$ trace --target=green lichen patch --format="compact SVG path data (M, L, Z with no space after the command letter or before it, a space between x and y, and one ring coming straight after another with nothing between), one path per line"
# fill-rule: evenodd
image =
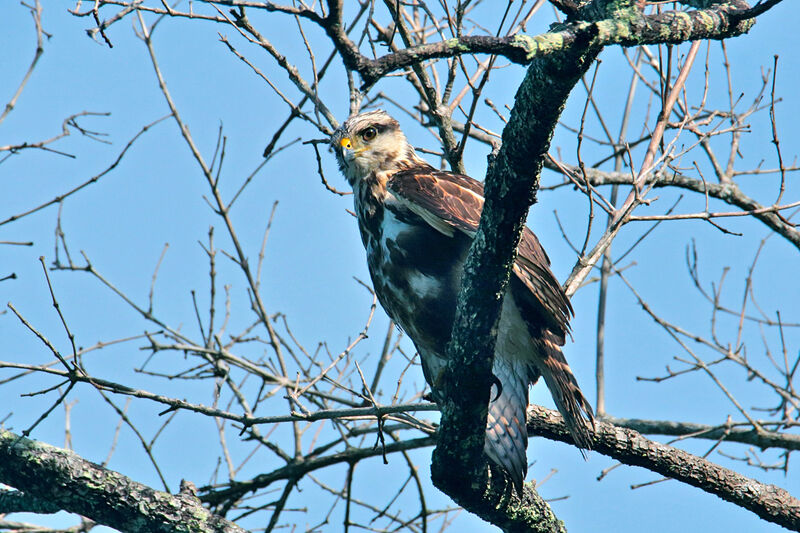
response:
M532 61L534 57L543 53L547 53L562 49L564 46L564 36L559 32L550 32L534 36L520 35L513 36L513 44L524 49L527 61Z
M460 42L461 41L457 38L446 39L445 44L449 49L463 53L467 53L471 51L468 46Z

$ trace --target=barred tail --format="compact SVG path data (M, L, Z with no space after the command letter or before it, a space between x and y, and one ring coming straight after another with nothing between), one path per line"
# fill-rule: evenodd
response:
M521 495L523 483L527 470L527 424L526 413L528 402L528 384L536 379L530 375L530 369L527 364L517 359L509 359L501 354L496 354L493 366L495 382L492 387L488 412L484 451L491 461L506 471L510 476L517 491ZM432 396L437 403L441 400L436 386L446 364L446 360L429 351L420 350L422 365L426 380L431 386Z
M545 331L541 341L541 358L536 365L551 393L557 407L564 419L565 423L575 442L580 448L591 450L592 432L595 426L593 410L581 391L575 377L570 368L555 338L549 331Z
M527 437L526 412L528 401L529 372L525 364L517 359L509 359L498 353L494 359L493 373L498 382L492 386L490 403L488 409L486 437L484 451L491 460L508 472L518 493L522 493L523 481L527 471Z

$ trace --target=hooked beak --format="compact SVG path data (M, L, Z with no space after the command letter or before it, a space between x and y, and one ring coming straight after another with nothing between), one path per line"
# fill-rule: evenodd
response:
M339 142L339 146L343 159L348 162L352 161L356 155L360 153L364 149L356 149L353 144L349 137L343 137Z

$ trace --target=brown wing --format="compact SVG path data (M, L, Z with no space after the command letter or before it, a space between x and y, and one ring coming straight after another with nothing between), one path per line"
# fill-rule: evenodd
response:
M513 270L516 275L510 281L511 290L517 303L530 327L536 326L540 329L547 328L552 332L558 345L564 345L566 334L570 332L569 321L573 314L573 307L549 268L550 262L536 235L525 226L518 249L518 253Z
M481 183L467 176L436 170L432 167L419 167L395 173L387 182L387 188L406 206L440 232L452 236L455 229L473 236L477 228L483 204L483 187Z
M467 176L436 170L431 167L419 167L395 173L388 181L387 187L403 204L437 230L451 237L456 229L472 237L476 232L483 204L483 184ZM538 337L541 329L550 329L562 346L569 331L569 320L573 314L572 306L549 268L550 261L534 233L525 226L518 249L518 254L513 269L515 274L510 281L510 288L527 322Z

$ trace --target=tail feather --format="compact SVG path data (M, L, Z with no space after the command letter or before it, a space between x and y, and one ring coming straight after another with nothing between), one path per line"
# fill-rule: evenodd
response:
M579 388L577 381L568 364L554 336L546 330L541 340L541 359L537 361L537 366L549 389L559 411L564 418L565 423L576 444L586 450L590 450L592 442L592 432L595 427L594 414L591 406Z
M510 476L517 492L521 495L523 483L527 470L527 424L526 413L528 402L528 384L536 380L531 377L529 368L520 359L510 359L501 354L497 354L493 365L494 383L490 394L484 451L491 461L506 471ZM438 404L441 400L437 385L447 360L421 348L420 353L423 370L426 380L430 384L433 398Z
M528 371L521 361L507 358L500 354L495 357L493 372L500 385L493 385L491 396L492 400L488 406L487 427L484 451L493 462L503 468L510 476L517 491L521 494L523 482L527 471L527 428L526 411L528 403Z
M593 410L581 391L574 376L561 351L559 339L546 329L538 339L528 338L528 342L533 341L537 352L533 360L520 358L513 353L497 352L494 359L493 372L495 379L490 396L484 450L489 459L508 473L517 492L521 494L527 470L527 410L529 385L535 383L541 374L576 444L583 449L591 449L594 420ZM434 400L439 402L437 386L438 379L443 371L446 360L431 353L420 350L426 380L431 384Z

